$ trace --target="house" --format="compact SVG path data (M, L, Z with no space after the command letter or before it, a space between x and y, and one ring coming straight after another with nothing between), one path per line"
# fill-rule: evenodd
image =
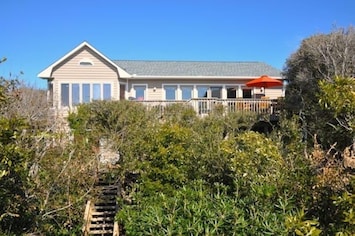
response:
M38 74L39 78L47 80L48 84L48 98L54 109L67 110L81 103L85 103L95 100L130 100L141 101L145 103L194 101L199 100L198 111L205 114L210 108L212 103L201 104L201 100L206 101L226 101L230 102L242 100L246 101L258 99L265 97L272 99L284 96L284 86L269 88L260 88L246 87L246 83L265 74L273 78L282 80L280 71L267 64L260 62L218 62L196 61L153 61L113 60L108 58L87 42L83 42L75 48Z

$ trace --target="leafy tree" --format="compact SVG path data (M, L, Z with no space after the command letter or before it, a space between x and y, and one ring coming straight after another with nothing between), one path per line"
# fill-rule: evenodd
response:
M23 147L18 146L18 142L23 134L23 129L28 128L26 121L20 117L16 116L9 119L4 116L6 114L7 106L16 99L16 90L17 80L7 80L0 76L0 186L1 190L0 195L0 233L20 232L33 222L30 216L33 213L30 206L32 200L27 198L27 189L30 185L28 178L28 169L27 165L31 157L31 152Z
M333 122L329 122L329 124L336 132L341 133L345 136L353 139L351 140L345 140L338 139L338 142L343 142L342 148L346 147L341 156L344 162L344 166L336 161L339 157L327 158L328 162L333 159L333 163L325 167L328 171L323 171L323 176L329 175L330 177L326 183L330 183L332 190L336 187L338 191L333 191L330 199L332 208L337 210L333 210L333 217L331 219L337 227L333 230L338 232L339 235L350 235L355 231L354 201L355 196L354 191L354 176L348 173L348 171L343 167L354 169L354 165L347 166L345 163L346 159L353 160L355 153L355 79L346 77L335 77L333 83L322 79L319 83L320 88L319 101L324 108L331 111L334 117Z
M317 94L320 92L318 83L321 79L332 83L336 76L347 77L353 77L355 73L355 30L352 26L346 29L334 29L330 34L317 34L303 40L298 50L288 58L284 72L285 78L290 82L286 93L285 106L289 112L295 113L299 115L305 131L305 138L314 136L312 134L318 134L318 138L322 141L322 144L329 146L333 144L342 134L338 135L326 124L333 119L333 114L319 106Z
M21 232L33 223L33 218L34 210L31 205L32 199L28 198L28 189L31 183L28 178L29 170L28 165L32 156L30 151L18 146L18 141L23 129L27 127L25 122L23 120L14 118L9 120L0 117L0 186L1 190L0 195L0 232L17 232Z
M353 138L352 140L355 144L355 79L351 78L335 77L334 82L329 82L325 80L321 80L319 83L320 89L320 103L327 109L331 110L334 116L336 122L328 123L332 127L340 132L344 133Z

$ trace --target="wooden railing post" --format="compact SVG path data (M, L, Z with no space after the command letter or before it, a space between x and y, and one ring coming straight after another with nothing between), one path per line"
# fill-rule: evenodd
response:
M89 231L89 227L91 214L91 202L92 201L88 200L85 208L84 216L84 220L82 230L84 236L88 235Z

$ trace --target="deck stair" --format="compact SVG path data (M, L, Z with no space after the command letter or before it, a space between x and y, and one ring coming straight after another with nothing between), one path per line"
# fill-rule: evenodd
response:
M117 198L119 190L118 184L116 184L111 180L107 177L107 173L100 173L96 186L98 193L98 197L93 200L88 202L86 207L85 214L85 223L83 229L83 235L86 236L92 235L93 236L119 236L118 224L114 220L116 214L118 209L116 198Z

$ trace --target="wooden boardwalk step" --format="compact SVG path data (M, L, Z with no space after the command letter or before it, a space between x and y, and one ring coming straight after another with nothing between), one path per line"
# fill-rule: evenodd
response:
M115 220L111 217L109 217L105 216L107 217L101 216L97 216L99 217L93 217L91 220L92 224L94 222L112 222Z
M114 223L113 222L111 223L95 224L90 224L89 226L91 232L91 230L104 229L112 229L114 227Z
M117 199L119 195L119 187L116 179L110 176L110 174L103 171L99 171L99 175L96 184L96 197L92 200L88 202L90 202L87 215L85 218L87 220L83 229L84 236L92 235L99 236L113 235L117 236L118 230L117 222L115 222L115 218L118 209L117 204Z
M93 208L96 210L116 210L116 206L114 205L103 205L105 206L99 205L100 206L95 205Z
M94 217L99 216L108 216L106 217L110 216L114 216L116 213L115 211L111 211L109 212L93 212L90 214Z
M89 235L112 235L113 233L113 229L109 229L111 230L94 230L89 232Z
M116 200L112 200L108 201L100 201L95 203L94 205L97 206L111 206L116 205Z

